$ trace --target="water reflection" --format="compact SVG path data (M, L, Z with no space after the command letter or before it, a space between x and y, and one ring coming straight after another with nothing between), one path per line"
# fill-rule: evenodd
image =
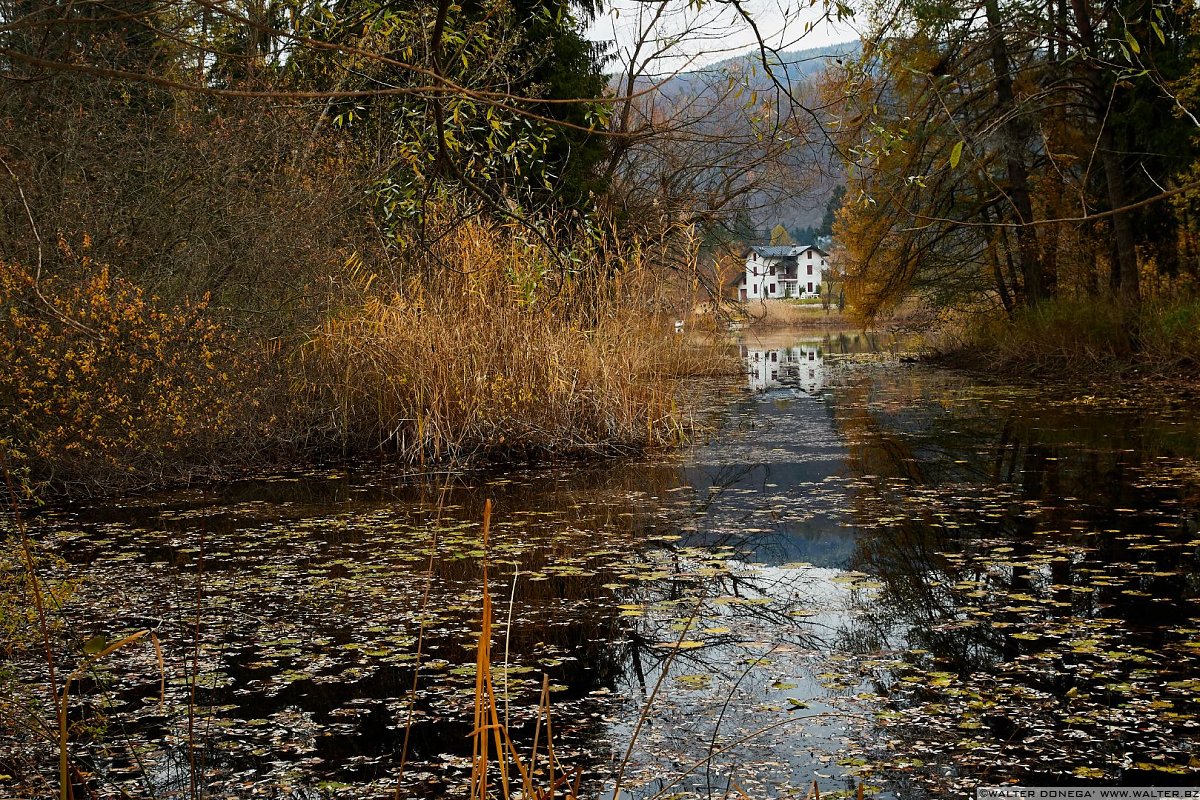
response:
M788 333L747 334L739 343L740 353L746 368L749 389L752 393L765 394L769 397L775 394L789 393L798 397L817 397L826 385L826 358L894 350L900 343L897 337L876 332L829 332L800 338Z
M853 502L862 533L853 566L877 576L882 588L845 632L846 642L899 651L905 656L879 685L893 711L885 728L894 745L875 754L887 768L934 794L965 791L982 781L1019 780L1028 784L1091 782L1128 785L1194 784L1198 774L1196 679L1200 650L1185 643L1200 620L1197 589L1200 512L1194 497L1195 465L1199 452L1195 417L1164 404L1122 405L1100 398L979 387L960 379L914 372L907 376L864 376L839 388L838 417L858 480ZM929 730L954 730L953 737L931 741Z
M741 355L748 365L749 387L752 392L763 392L776 389L788 389L799 395L816 396L825 385L824 355L820 343L797 343L789 347L767 349L741 344Z
M68 611L63 646L152 624L165 647L166 704L158 705L159 672L152 652L123 653L79 686L76 714L122 734L78 739L73 756L86 768L76 796L187 794L197 753L207 793L222 797L459 796L466 790L482 559L477 527L485 500L494 500L496 525L489 559L499 634L494 649L515 738L528 747L541 675L551 678L560 758L585 770L584 796L610 795L644 703L654 698L622 776L623 796L803 796L814 779L826 796L865 778L879 797L946 796L986 781L1196 783L1200 643L1200 431L1189 407L990 385L882 357L892 343L854 333L742 341L748 367L773 365L714 406L715 436L672 458L451 475L423 483L364 468L248 481L46 513L34 533L86 578ZM16 797L45 796L56 767L52 745L39 745L44 780L31 773L33 740L0 745L0 772L19 776L4 789ZM36 652L15 667L36 674ZM407 769L397 769L407 736Z

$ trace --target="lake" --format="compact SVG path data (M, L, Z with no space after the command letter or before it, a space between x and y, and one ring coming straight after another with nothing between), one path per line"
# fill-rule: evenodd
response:
M935 797L964 796L978 784L1200 785L1200 427L1194 398L1181 394L995 383L901 359L891 338L839 333L741 340L748 373L733 386L698 386L710 435L679 453L642 459L408 477L371 463L50 509L29 523L46 554L45 576L77 582L62 611L60 674L85 658L83 642L153 630L163 662L147 638L101 659L71 688L76 797L456 797L468 794L484 559L494 611L493 667L500 714L523 752L532 743L544 677L549 689L555 754L585 795L628 798L805 797L816 781L822 796ZM0 794L36 798L56 794L55 748L21 721L21 703L43 703L45 663L32 645L8 663L11 695L0 747ZM486 553L479 534L485 501L494 515Z

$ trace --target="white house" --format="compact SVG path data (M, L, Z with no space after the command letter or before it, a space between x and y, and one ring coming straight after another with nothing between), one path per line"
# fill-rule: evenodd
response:
M829 270L828 252L814 246L782 245L761 246L751 246L746 256L744 274L734 281L738 294L738 299L744 302L754 300L794 297L802 298L819 296Z

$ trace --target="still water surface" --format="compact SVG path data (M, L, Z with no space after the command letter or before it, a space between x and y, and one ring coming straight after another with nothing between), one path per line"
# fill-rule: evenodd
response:
M42 515L34 531L84 579L67 610L74 641L152 627L164 646L166 705L152 649L122 651L81 687L87 719L106 718L104 731L80 736L77 752L99 796L187 796L194 773L209 797L457 796L466 794L481 591L480 521L485 500L495 503L491 563L497 679L513 734L528 741L543 674L550 678L558 757L582 775L582 794L630 797L804 797L815 779L826 797L865 783L868 794L894 798L959 796L980 782L1200 784L1197 711L1200 692L1200 424L1189 401L992 384L898 360L876 338L837 335L740 342L748 373L740 387L714 394L711 438L672 458L447 476L417 485L368 468L242 482ZM8 738L2 762L21 769L20 746Z

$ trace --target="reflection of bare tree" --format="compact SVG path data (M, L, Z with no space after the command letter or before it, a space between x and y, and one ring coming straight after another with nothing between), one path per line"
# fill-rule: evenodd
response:
M861 616L842 633L846 644L915 648L908 665L879 684L910 725L893 725L887 734L920 752L929 727L951 726L965 745L944 748L941 760L975 769L974 780L1029 777L1064 762L1108 776L1127 775L1133 750L1178 763L1181 729L1152 715L1114 711L1110 686L1127 687L1148 702L1178 703L1170 676L1137 672L1129 662L1166 663L1162 632L1194 612L1188 582L1198 566L1178 560L1179 534L1152 536L1146 532L1177 516L1180 496L1139 478L1153 462L1166 426L1152 417L1130 418L1059 403L1033 392L983 390L957 379L885 380L867 373L838 390L838 424L849 442L849 465L856 475L853 507L861 532L854 566L878 578L880 593L863 599ZM933 786L946 779L932 770L922 780ZM1059 747L1069 730L1071 748Z
M137 750L163 792L188 775L188 755L161 743L176 736L187 703L194 610L191 589L199 580L203 597L197 711L203 723L196 744L206 755L207 781L237 797L233 776L259 769L263 752L275 753L276 766L262 772L264 779L320 782L386 783L411 709L410 773L433 769L453 782L453 767L438 763L470 754L469 648L478 627L480 585L478 515L484 501L493 497L505 516L494 525L491 557L501 643L511 670L497 668L512 699L512 733L518 741L532 737L532 711L542 671L565 690L555 692L562 754L597 775L607 747L593 692L613 690L627 669L611 584L621 578L613 569L657 523L654 499L679 483L677 466L608 462L583 468L532 470L491 479L486 473L438 482L409 482L381 476L289 476L157 495L130 509L80 509L79 520L46 515L46 536L62 521L70 546L64 553L93 565L124 564L112 580L89 583L75 610L82 619L129 619L152 610L159 619L168 676L167 712L148 702L158 685L153 662L129 662L117 683L82 685L85 715L106 704L106 714L127 733L127 750L100 741L76 754L98 776ZM418 634L422 642L417 694L411 695ZM281 731L296 731L290 745ZM432 575L424 575L433 551Z
M651 741L640 746L654 758L638 760L633 772L641 787L634 796L650 796L663 791L689 791L721 797L732 790L731 775L748 772L769 785L799 785L812 777L814 752L825 753L842 732L841 712L821 701L818 713L832 715L818 723L789 715L829 692L815 678L824 648L820 621L791 613L819 602L810 590L826 578L807 571L756 567L736 560L726 560L719 574L695 577L714 561L712 548L671 548L660 557L681 571L682 579L643 586L625 593L626 607L639 609L637 615L626 618L626 633L636 686L655 703L647 712L654 723ZM788 737L781 741L770 731L776 726L786 726ZM798 690L805 702L793 698Z

